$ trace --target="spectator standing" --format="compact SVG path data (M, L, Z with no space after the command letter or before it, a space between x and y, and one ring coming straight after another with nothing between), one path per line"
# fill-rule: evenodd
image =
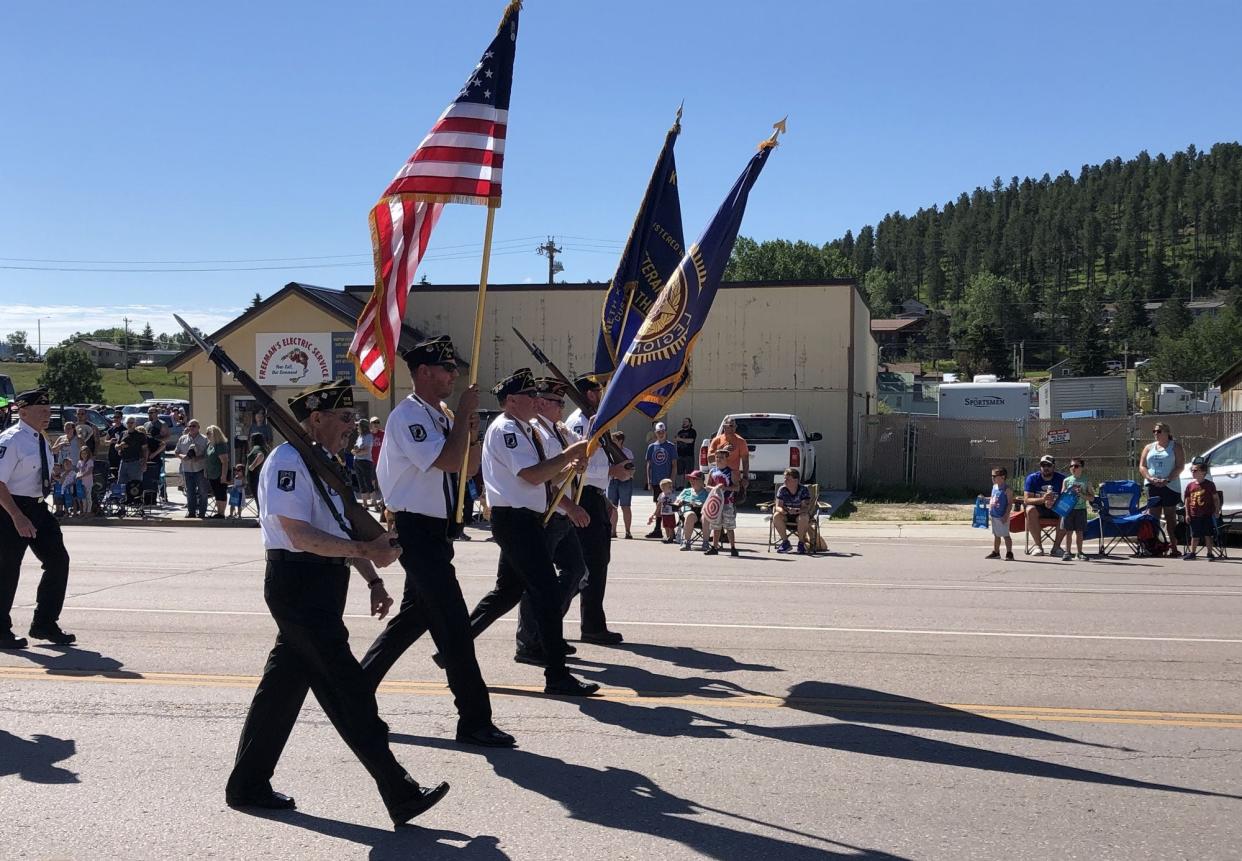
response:
M252 448L254 434L259 434L263 437L265 450L270 452L273 440L272 431L272 427L267 421L265 410L257 408L253 411L250 425L247 432L247 436L251 441Z
M104 440L107 444L107 459L110 470L119 470L120 464L120 455L117 445L126 432L126 428L122 412L116 411L112 416L112 423L103 433Z
M993 550L986 558L991 559L1000 558L1000 546L1003 538L1006 548L1005 560L1013 562L1012 541L1009 528L1009 519L1012 506L1012 495L1007 484L1008 473L1006 467L995 467L991 473L993 485L990 496L988 509L989 521L994 540Z
M1148 494L1147 509L1163 511L1172 554L1177 555L1178 551L1176 534L1177 516L1177 506L1181 501L1179 476L1185 465L1184 447L1172 437L1169 425L1163 422L1154 424L1152 432L1155 439L1144 447L1139 459L1139 471L1146 484Z
M376 502L376 482L375 467L372 458L373 439L367 421L360 419L357 423L357 434L351 448L354 459L353 467L357 480L360 499L364 507L380 509Z
M246 474L244 464L238 464L234 466L232 483L228 491L229 517L240 517L244 508L246 499Z
M1062 493L1072 493L1075 497L1074 507L1062 520L1061 526L1065 533L1065 550L1063 558L1067 561L1072 560L1071 547L1071 538L1077 542L1077 558L1081 561L1086 561L1088 557L1083 551L1083 542L1087 519L1087 503L1092 494L1090 484L1084 473L1086 461L1081 458L1072 458L1070 465L1071 474L1065 478L1062 487Z
M52 447L58 461L68 461L76 475L77 464L81 447L81 442L76 433L76 427L73 422L64 422L63 433L56 441Z
M668 441L667 428L664 422L657 422L654 426L655 438L648 446L646 452L646 489L652 492L653 501L657 500L661 492L660 486L665 477L675 481L677 474L677 450L675 445Z
M209 491L205 471L208 440L200 431L199 421L191 419L176 445L174 452L181 462L180 470L187 502L187 518L205 518Z
M1192 479L1187 485L1185 491L1185 507L1188 526L1190 534L1188 551L1183 555L1183 561L1195 560L1199 543L1203 542L1208 562L1214 561L1213 551L1214 545L1215 519L1218 513L1219 498L1217 488L1208 476L1208 463L1203 457L1196 457L1190 466Z
M664 536L663 543L670 544L675 542L674 531L676 524L676 518L673 504L675 499L673 482L669 477L660 481L660 491L655 501L655 509L648 522L656 524L656 530L663 529Z
M678 466L677 472L679 477L686 477L694 469L695 447L697 440L697 432L690 418L686 417L676 435L677 460Z
M1060 519L1051 508L1067 476L1055 471L1055 459L1049 455L1044 455L1039 462L1039 469L1026 477L1024 484L1024 501L1026 505L1026 527L1035 548L1032 555L1039 556L1045 555L1040 526L1040 519L1057 521L1052 556L1058 558L1062 555L1061 546L1065 533L1061 526Z
M80 456L77 468L75 491L79 513L83 515L90 515L92 511L95 461L89 448L83 445L79 452Z
M607 498L610 504L611 538L617 538L617 511L620 510L626 539L632 539L632 502L633 482L632 473L628 473L626 478L610 477L607 489ZM625 462L633 462L633 452L624 445L625 435L622 431L613 432L613 438L624 454Z
M143 475L143 486L144 494L158 494L162 502L167 502L166 488L161 480L163 469L163 453L173 441L169 426L159 419L159 407L153 406L148 409L148 421L144 427L148 438L148 452Z
M269 451L266 441L262 433L256 432L250 436L250 448L245 457L246 479L246 488L248 497L257 500L257 489L259 473Z
M207 426L204 435L207 440L204 471L211 495L215 502L216 513L212 515L213 520L224 518L226 494L228 483L230 456L228 441L223 432L217 425Z
M118 475L118 482L124 485L132 481L140 481L143 476L147 456L149 441L144 428L138 424L136 417L132 416L126 420L125 431L114 445L119 460Z
M82 445L88 448L93 460L96 456L99 448L97 428L90 422L88 414L84 408L77 408L76 413L76 419L75 423L78 437Z
M720 493L722 501L718 517L708 518L704 512L704 533L711 531L713 540L704 555L718 555L726 533L730 543L731 556L738 557L739 553L736 547L735 540L736 513L735 502L738 487L732 470L727 463L728 452L722 448L714 453L715 465L710 472L707 481L712 493Z
M721 432L710 441L708 446L709 464L715 464L714 456L716 451L723 448L727 451L726 464L731 470L743 497L749 482L749 450L747 441L737 433L735 420L727 417L722 424Z

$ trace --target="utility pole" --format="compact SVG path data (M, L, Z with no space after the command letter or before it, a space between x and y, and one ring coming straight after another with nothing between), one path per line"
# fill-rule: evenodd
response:
M1019 365L1019 379L1021 379L1024 374L1025 364L1025 344L1024 340L1020 342Z
M129 342L128 325L129 321L127 317L123 317L124 326L123 345L124 357L123 359L125 371L126 381L130 382L129 371Z
M554 275L559 272L563 271L563 266L556 262L555 256L563 251L556 245L553 237L549 236L547 242L537 247L537 253L548 258L548 285L554 284Z

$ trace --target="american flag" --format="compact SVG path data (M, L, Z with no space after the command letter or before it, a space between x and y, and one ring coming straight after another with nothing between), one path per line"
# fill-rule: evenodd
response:
M369 215L376 275L374 291L362 313L349 351L360 371L360 378L377 397L388 394L397 345L414 276L445 203L500 205L503 159L519 13L522 0L511 0L495 36L456 97L443 113L391 183Z

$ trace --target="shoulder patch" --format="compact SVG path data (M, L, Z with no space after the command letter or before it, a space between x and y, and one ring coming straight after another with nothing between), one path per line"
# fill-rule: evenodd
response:
M415 442L423 442L427 437L427 432L425 427L421 424L414 423L408 426L410 432L412 437Z
M515 449L517 446L517 434L506 432L503 435L506 448Z
M294 470L279 470L277 478L277 486L281 491L290 492L295 491L296 473Z

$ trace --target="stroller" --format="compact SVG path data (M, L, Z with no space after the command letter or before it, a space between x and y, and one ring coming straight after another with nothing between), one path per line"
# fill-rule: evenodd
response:
M99 511L104 516L114 516L118 517L135 516L145 520L148 516L144 502L143 483L139 478L122 484L113 473L110 478L108 491L103 500Z

